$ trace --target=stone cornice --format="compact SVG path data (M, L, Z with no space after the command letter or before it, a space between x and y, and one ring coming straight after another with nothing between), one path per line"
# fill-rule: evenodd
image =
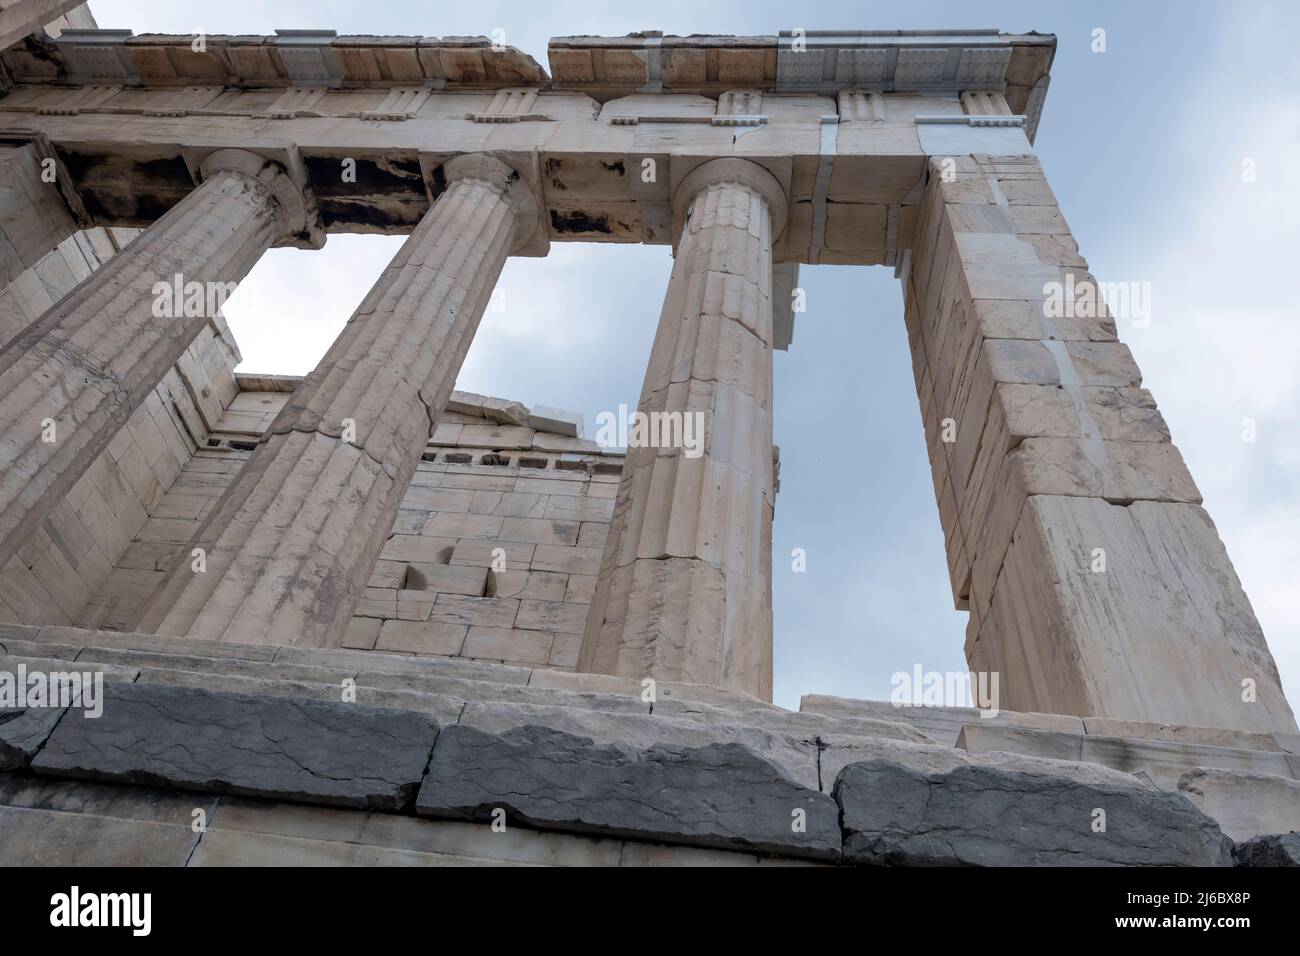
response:
M33 36L0 55L14 82L165 86L220 85L236 87L316 86L323 87L425 86L434 89L492 89L546 84L548 75L533 58L510 46L495 47L487 37L415 37L337 36L331 31L278 31L276 36L202 35L176 35L146 34L135 36L128 30L67 30L57 40Z
M191 35L132 34L129 30L68 30L56 40L34 36L0 54L0 62L15 83L64 83L73 85L351 88L402 87L442 90L502 90L521 87L586 93L601 102L635 93L695 93L715 98L730 90L834 95L843 90L945 93L980 90L1003 92L1013 113L1026 115L1031 142L1037 127L1056 44L1054 35L1000 33L994 30L946 31L810 31L799 36L665 36L654 31L620 37L556 37L549 42L550 75L530 56L510 46L496 46L486 37L443 37L336 36L332 31L278 31L276 36L204 35L201 44Z
M778 36L668 36L651 31L615 38L581 36L552 38L548 52L554 90L582 91L601 101L636 93L673 92L716 96L728 90L745 89L767 92L834 94L847 89L886 92L959 92L976 89L1003 92L1013 112L1027 114L1031 138L1037 124L1056 41L1053 35L1000 33L995 30L958 31L807 31L799 36L785 30Z

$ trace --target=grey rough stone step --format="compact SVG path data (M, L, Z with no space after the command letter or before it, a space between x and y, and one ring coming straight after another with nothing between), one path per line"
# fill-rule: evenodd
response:
M679 700L667 702L661 700L654 705L654 716L672 717L705 723L740 723L773 731L810 738L826 734L841 734L862 737L877 737L919 744L935 744L934 740L907 722L850 716L837 717L811 713L792 712L776 708L753 708L740 711L722 708L699 702Z
M273 662L277 664L324 668L353 673L364 670L398 674L439 674L496 683L528 684L532 673L530 668L451 658L423 657L385 652L243 644L231 642L193 639L127 632L104 631L62 626L0 625L0 645L11 639L29 644L50 644L66 649L108 649L226 660Z
M70 645L51 642L41 642L0 636L0 655L10 655L28 657L37 657L50 659L73 660L81 650L81 645Z
M102 673L105 681L113 681L128 683L135 679L139 669L133 666L94 662L81 662L64 658L31 657L16 655L0 655L0 671L16 674L20 666L25 667L28 673L40 672L48 675L62 673Z
M185 687L234 693L314 700L329 703L356 704L369 707L410 711L434 716L440 724L456 722L465 704L462 700L441 695L389 690L362 686L355 686L355 701L343 701L342 685L313 683L155 668L143 668L136 683Z
M267 680L327 684L339 687L344 679L356 677L356 670L322 667L235 658L222 658L200 655L142 650L85 646L76 658L78 663L111 664L141 668L157 668L176 671L186 671L224 676L258 678Z
M649 715L649 706L637 698L618 694L606 694L544 688L520 684L491 682L437 673L417 675L361 671L356 678L358 684L376 688L446 695L468 701L497 702L559 706L578 709Z
M1257 836L1234 847L1234 857L1238 866L1255 867L1300 867L1300 833L1292 833Z
M800 712L845 717L856 716L909 723L937 742L946 746L955 746L963 726L974 723L986 726L1012 727L1081 735L1085 732L1082 719L1075 716L1003 711L992 717L982 716L983 712L976 708L946 707L898 706L886 701L871 701L812 694L801 697Z
M498 735L459 725L442 731L416 804L417 814L442 818L488 820L496 807L506 810L506 820L543 828L675 842L726 849L745 849L817 858L834 858L839 852L838 808L822 793L798 785L775 765L738 744L712 744L701 748L659 744L644 750L622 745L599 745L589 739L542 727L520 727ZM798 811L802 811L806 830L797 833Z
M274 659L277 663L287 663L352 669L356 671L379 671L392 674L441 674L494 683L527 684L533 671L529 668L452 658L420 657L373 651L307 648L285 646L277 649Z
M42 626L26 639L43 643L48 642L81 647L93 646L97 647L185 654L209 657L271 661L279 648L266 645L250 645L218 641L177 638L150 634L96 630L61 626Z
M599 744L621 744L643 749L662 743L698 747L718 743L732 743L742 745L783 768L791 777L809 789L818 789L819 778L816 740L788 735L741 723L709 723L643 714L594 711L549 705L469 701L461 715L459 724L498 734L520 727L536 725L595 740Z
M0 708L0 770L15 770L27 767L63 715L66 708L43 707L39 708Z
M696 683L661 681L656 683L654 690L654 707L689 701L707 704L721 709L738 711L763 710L786 712L772 704L739 690ZM583 673L537 668L531 673L530 686L543 687L608 694L621 694L641 699L646 690L640 679L593 673Z
M257 796L268 796L303 802L401 811L414 796L439 728L427 715L346 704L237 694L146 684L107 684L102 717L92 720L73 710L64 716L30 766L39 774Z
M1106 737L1097 735L1075 735L1015 727L971 723L963 727L957 746L971 752L1014 752L1104 765L1132 774L1146 776L1161 789L1176 790L1183 773L1198 767L1216 767L1221 769L1293 777L1300 768L1300 759L1280 751L1219 747L1181 740Z
M821 777L824 789L829 791L844 767L861 761L880 758L889 760L923 773L943 773L964 766L983 766L1031 774L1063 777L1086 785L1155 788L1149 780L1098 764L1064 760L1007 752L973 753L940 745L920 745L886 739L830 734L819 737Z
M1212 820L1181 795L1135 786L1112 786L970 764L929 774L884 758L845 766L835 783L834 796L842 811L845 858L855 863L885 865L1057 866L1140 865L1149 866L1229 866L1232 861L1232 843ZM1094 830L1097 809L1104 811L1105 830Z
M441 723L455 723L467 702L539 704L573 709L645 714L645 706L636 699L614 695L594 695L532 688L522 684L502 684L436 675L389 674L378 672L363 672L354 676L346 675L355 691L355 703L375 707L409 710L435 715ZM138 682L287 697L297 697L328 702L343 702L343 679L338 672L292 665L289 670L300 679L282 678L273 665L256 663L252 666L236 666L229 673L200 658L172 658L154 655L160 666L144 666L139 673Z

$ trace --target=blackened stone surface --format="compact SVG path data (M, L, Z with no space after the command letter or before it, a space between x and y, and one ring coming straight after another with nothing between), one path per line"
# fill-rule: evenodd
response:
M53 730L66 708L0 708L0 770L14 770L26 767Z
M855 863L892 865L1051 866L1156 865L1225 866L1232 864L1232 844L1214 822L1182 795L1145 788L1087 784L1069 779L967 764L942 773L925 773L879 758L846 766L837 779L833 793L843 812L844 857ZM1105 811L1105 832L1094 832L1095 809Z
M41 774L255 796L269 796L294 801L395 811L407 807L416 792L438 730L437 723L422 714L300 699L256 696L147 684L106 684L102 717L93 720L74 710L59 724L31 766Z
M740 744L713 744L696 748L659 744L643 750L624 745L596 745L591 739L536 726L519 727L498 735L459 725L442 730L415 807L420 815L459 819L490 819L495 807L506 810L506 820L542 828L830 859L839 853L838 807L823 794L796 784L784 771ZM805 819L806 832L794 832L797 818Z
M1287 834L1257 836L1235 847L1234 856L1238 866L1259 867L1300 867L1300 833L1292 832Z

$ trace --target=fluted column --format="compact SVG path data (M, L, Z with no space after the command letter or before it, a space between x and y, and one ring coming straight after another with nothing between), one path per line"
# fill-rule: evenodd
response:
M773 504L771 243L784 226L786 203L782 188L766 170L746 160L709 161L690 174L676 190L675 203L685 220L638 407L659 446L639 445L633 429L578 663L579 671L729 686L770 700L772 676L771 536ZM680 438L692 438L691 425L698 423L699 444L663 441L680 422Z
M52 151L33 141L23 146L0 147L0 287L7 286L78 230L79 226L56 180L57 169L44 163L53 157Z
M446 188L388 266L320 364L305 378L193 542L206 550L206 569L196 573L189 557L165 579L144 612L141 628L165 634L259 643L331 646L342 638L430 436L442 413L507 256L531 236L539 222L532 194L508 165L486 156L462 156L443 166Z
M30 532L44 520L209 321L206 293L203 306L167 297L158 284L226 291L243 278L270 245L302 229L306 214L302 197L277 164L241 150L220 150L203 162L203 183L145 231L123 252L94 273L6 345L0 356L0 567L8 560Z

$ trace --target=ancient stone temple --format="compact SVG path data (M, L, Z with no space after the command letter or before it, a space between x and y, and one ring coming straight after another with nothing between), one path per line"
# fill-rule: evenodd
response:
M83 6L23 0L0 24L0 694L0 861L4 863L464 863L1246 864L1299 858L1300 735L1256 615L1155 402L1103 303L1033 150L1056 38L985 31L792 33L757 37L641 35L553 38L547 66L487 38L342 36L323 30L280 30L273 36L174 36L96 29ZM804 696L799 713L773 706L772 549L778 456L773 444L773 351L792 346L799 264L890 267L904 288L905 316L955 605L970 613L964 649L973 675L998 674L999 701L979 709ZM507 258L543 256L558 241L669 244L674 257L637 410L704 425L698 454L677 443L596 444L576 413L453 389ZM315 248L348 231L407 237L319 364L305 378L246 374L219 303L271 247Z

